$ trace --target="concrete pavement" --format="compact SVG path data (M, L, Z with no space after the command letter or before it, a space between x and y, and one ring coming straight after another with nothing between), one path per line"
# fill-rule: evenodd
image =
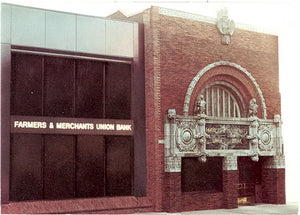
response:
M147 214L151 215L154 214L163 215L167 214L182 215L193 215L206 214L211 215L215 214L236 215L238 214L243 215L247 214L252 215L267 215L272 214L289 215L300 215L300 213L298 214L298 203L288 203L284 205L264 204L259 204L252 206L239 206L238 208L232 209L220 209L212 210L192 211L176 213L168 213L164 212L154 213L143 213L143 215Z

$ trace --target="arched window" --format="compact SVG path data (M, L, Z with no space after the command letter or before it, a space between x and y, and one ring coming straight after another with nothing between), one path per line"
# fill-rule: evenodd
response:
M246 117L245 105L241 96L238 90L230 84L225 82L217 81L207 85L207 86L203 88L198 96L198 99L202 93L206 102L206 114L212 117L233 118L237 118Z

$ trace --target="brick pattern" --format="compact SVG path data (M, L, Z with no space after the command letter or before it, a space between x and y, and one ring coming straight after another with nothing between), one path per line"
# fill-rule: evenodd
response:
M280 114L280 101L278 71L278 59L277 48L278 37L270 35L263 34L237 29L232 37L231 44L227 46L220 44L220 35L215 25L185 19L181 18L171 17L161 15L161 25L156 27L160 29L161 39L160 44L161 58L160 62L161 84L161 102L162 114L169 108L175 108L178 114L181 114L185 94L190 82L197 73L203 68L211 63L216 62L221 60L233 62L244 67L247 71L251 73L258 83L266 100L267 112L270 119L275 113ZM192 99L195 99L200 88L215 79L214 75L219 75L218 79L226 81L230 80L237 89L241 90L246 103L248 104L250 97L254 97L259 98L252 83L240 72L229 67L223 67L223 69L215 69L207 73L198 84L198 89L193 92Z
M204 192L200 193L189 193L183 194L183 204L182 211L204 210L208 210L217 209L223 208L223 193L221 192L210 192L212 193L207 192Z
M284 204L286 203L285 192L285 169L263 169L262 172L262 202L266 203L275 204Z
M162 197L164 165L164 146L158 144L158 139L163 139L161 117L161 86L159 69L160 65L159 51L160 47L159 31L155 26L159 25L159 21L158 8L152 8L152 10L145 11L143 18L144 22L145 50L145 92L146 124L146 139L147 161L147 195L152 202L154 211L162 211Z
M200 192L182 193L181 188L181 173L165 173L165 183L163 195L163 207L164 211L170 212L172 213L186 211L200 210L211 209L217 209L223 207L223 192Z
M109 198L95 198L81 199L59 200L45 201L23 202L12 202L7 205L1 205L1 214L41 214L45 213L48 214L55 213L53 214L66 213L105 213L114 213L112 214L121 213L128 213L147 212L152 211L152 205L150 201L145 197L113 197Z
M223 185L224 203L224 208L230 209L233 208L237 208L238 206L237 200L238 198L238 190L239 176L239 172L235 170L232 170L226 171L224 169L223 174Z
M268 118L272 119L274 115L281 113L280 104L278 65L278 37L271 35L236 29L229 45L221 45L221 36L215 25L207 23L175 17L160 15L156 7L152 7L148 11L147 21L144 15L145 34L146 113L147 151L148 195L153 202L156 211L162 210L172 212L219 208L237 208L238 186L238 171L223 171L223 192L217 193L181 193L180 173L164 173L162 168L156 165L163 165L163 152L157 141L163 138L163 130L164 118L168 109L176 109L177 114L182 115L185 95L190 83L199 71L211 63L221 61L227 61L235 63L246 69L255 79L259 85L265 99ZM192 115L194 102L198 94L205 85L214 81L226 81L238 89L247 107L251 98L256 98L259 106L261 106L256 88L246 75L234 68L227 66L220 66L212 69L203 75L196 86L193 92L189 109ZM257 116L262 117L261 107Z
M165 173L164 182L163 203L163 207L164 211L173 212L183 211L182 210L182 202L181 183L181 173L175 172L177 173Z

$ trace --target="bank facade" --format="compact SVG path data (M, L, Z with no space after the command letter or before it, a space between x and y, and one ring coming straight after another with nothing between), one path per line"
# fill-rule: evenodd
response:
M240 204L264 203L285 204L285 170L283 144L281 133L281 105L279 87L278 50L278 35L237 24L229 18L226 9L219 11L216 19L158 7L152 7L137 15L128 18L117 12L106 18L95 17L6 4L2 5L1 76L1 207L3 213L128 213L157 211L174 212L223 208L236 208Z

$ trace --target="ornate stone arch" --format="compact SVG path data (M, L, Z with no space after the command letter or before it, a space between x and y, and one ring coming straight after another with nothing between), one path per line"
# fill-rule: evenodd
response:
M208 65L198 72L191 82L186 93L183 109L183 114L184 116L188 116L191 97L191 96L195 87L202 76L208 71L215 67L220 66L230 66L235 68L244 73L251 81L255 87L256 90L259 96L260 101L261 103L262 117L267 120L267 113L265 101L261 90L258 84L252 75L246 69L235 63L230 62L226 61L219 61Z

